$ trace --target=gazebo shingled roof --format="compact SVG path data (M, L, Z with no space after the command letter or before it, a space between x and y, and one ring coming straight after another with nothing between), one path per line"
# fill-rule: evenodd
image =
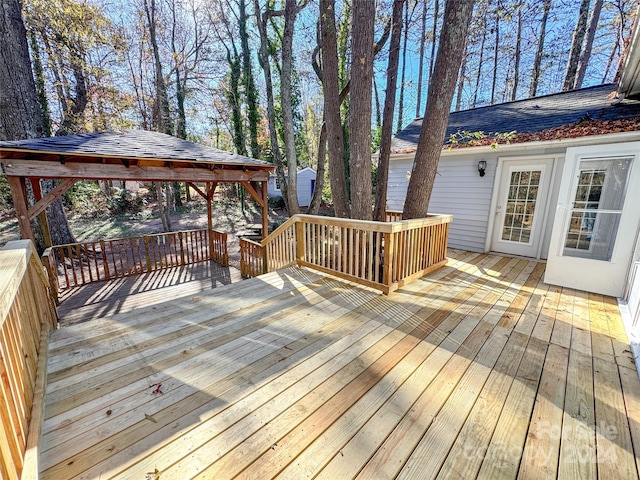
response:
M210 228L212 224L211 201L218 182L240 182L262 208L263 235L267 234L268 217L267 204L267 183L269 174L276 166L263 161L223 151L161 133L137 130L129 130L121 132L103 132L13 141L0 141L0 161L10 184L22 237L34 239L30 222L79 179L108 180L128 180L186 182L191 184L199 194L207 199ZM40 191L39 181L43 177L63 180L54 190L43 196ZM29 207L25 187L26 178L30 180L34 188L36 203ZM206 191L201 190L195 183L207 183Z

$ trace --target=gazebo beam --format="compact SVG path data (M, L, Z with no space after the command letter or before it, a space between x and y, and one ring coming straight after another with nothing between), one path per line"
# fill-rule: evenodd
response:
M268 181L269 171L265 169L257 170L244 170L232 168L219 168L215 169L201 168L179 168L126 166L113 164L72 163L58 164L53 162L25 159L4 159L5 172L7 176L53 178L72 178L90 180L129 180L152 181L181 182L219 182Z

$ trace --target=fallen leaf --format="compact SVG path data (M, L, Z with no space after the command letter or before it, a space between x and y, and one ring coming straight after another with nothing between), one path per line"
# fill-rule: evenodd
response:
M149 415L145 413L145 419L146 419L154 423L157 423L157 420L154 419L153 416Z

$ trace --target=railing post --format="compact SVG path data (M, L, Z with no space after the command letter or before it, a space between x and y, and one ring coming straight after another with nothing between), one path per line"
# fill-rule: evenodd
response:
M304 225L304 221L297 221L295 224L295 230L296 252L296 258L298 267L305 258Z
M385 232L384 235L384 254L383 277L383 284L388 287L390 287L393 281L392 277L393 267L392 263L393 255L393 251L395 247L395 238L396 234L392 232Z
M107 256L106 251L106 245L104 241L100 239L100 244L103 260L105 276L106 280L110 280L110 273L109 269Z
M184 247L183 240L183 232L178 232L178 235L180 247L180 257L181 265L185 265Z
M145 251L145 258L146 262L147 272L151 272L152 270L152 266L149 248L149 239L147 235L144 235L143 238L144 247Z

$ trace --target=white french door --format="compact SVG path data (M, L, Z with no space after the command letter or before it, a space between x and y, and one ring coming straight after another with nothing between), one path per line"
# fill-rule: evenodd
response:
M491 251L537 258L542 239L544 219L553 163L553 158L528 160L525 164L522 160L504 160L502 164L497 201L494 213L495 219L491 244Z
M640 150L640 142L605 146L568 148L554 224L545 277L547 283L613 296L622 296L640 220L640 168L637 157Z

